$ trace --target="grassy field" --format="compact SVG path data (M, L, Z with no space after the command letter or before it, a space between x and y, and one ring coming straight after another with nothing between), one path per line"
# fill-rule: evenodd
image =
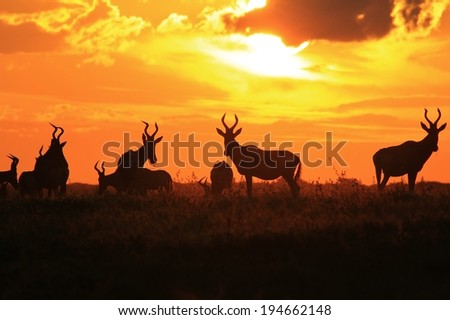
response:
M175 185L175 194L161 197L157 192L142 198L109 194L97 197L93 186L71 185L68 197L61 199L21 199L14 196L0 200L0 299L178 299L199 298L232 299L236 298L255 299L450 299L450 185L419 183L417 194L408 194L403 184L391 185L384 194L378 194L373 186L363 186L351 179L340 178L336 181L325 183L302 183L301 199L292 200L284 183L256 184L254 200L247 200L243 184L236 184L233 190L220 199L205 198L200 187L194 183Z

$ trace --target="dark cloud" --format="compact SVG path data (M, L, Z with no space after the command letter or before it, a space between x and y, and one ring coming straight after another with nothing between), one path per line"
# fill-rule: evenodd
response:
M64 45L64 35L60 34L50 34L41 29L33 23L25 23L17 26L13 26L0 22L0 46L0 53L32 52L45 52L54 51Z
M393 23L391 15L393 7L393 0L269 0L266 7L249 13L243 17L226 17L225 20L229 27L239 31L245 31L248 27L251 32L269 32L282 36L287 43L294 44L310 39L325 39L339 41L359 41L371 38L380 38L388 34L393 27Z

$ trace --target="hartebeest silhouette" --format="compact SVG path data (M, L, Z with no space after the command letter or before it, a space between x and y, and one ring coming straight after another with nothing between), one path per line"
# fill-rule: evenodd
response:
M98 174L99 188L98 193L101 194L106 190L108 186L112 186L120 193L123 191L145 195L148 190L155 190L171 192L172 190L172 179L169 173L163 170L158 170L154 171L144 168L138 168L134 170L134 176L126 186L124 184L119 172L117 171L109 175L105 174L104 162L102 162L101 171L98 167L98 161L94 167Z
M68 164L63 152L63 148L66 144L66 142L61 143L60 139L64 132L64 129L56 126L50 123L50 124L54 129L50 146L45 154L37 158L34 170L34 173L39 191L39 194L42 195L43 188L48 190L48 196L50 197L53 191L60 195L65 195L66 191L66 185L69 175L69 171ZM57 137L56 135L58 129L62 130Z
M123 190L123 186L118 170L111 174L107 175L106 175L105 171L104 162L102 162L101 168L102 170L98 169L98 161L97 161L94 167L95 171L97 171L98 175L98 179L99 185L98 194L103 194L109 185L115 188L117 192L121 193Z
M397 177L408 174L408 179L409 191L413 193L417 175L433 152L438 151L438 134L446 128L447 122L438 128L438 122L441 118L441 112L438 108L438 118L434 123L427 117L428 111L429 110L425 109L425 118L430 126L428 127L421 121L421 127L427 132L427 136L422 141L407 141L400 145L381 149L374 154L373 159L375 167L378 186L379 190L383 190L391 176ZM383 179L380 183L382 171L384 175Z
M152 164L156 163L157 159L155 149L156 144L160 142L163 137L155 138L156 135L159 130L157 123L155 123L155 131L151 136L148 132L149 123L142 121L145 125L144 132L142 136L143 145L137 150L129 150L122 154L118 162L118 169L130 169L143 168L147 160Z
M205 195L211 194L215 196L221 195L224 190L231 188L233 179L233 172L231 168L227 162L224 161L215 163L211 171L210 176L211 182L211 186L208 185L206 176L198 181L199 185L205 190Z
M238 118L235 114L235 123L231 128L226 125L225 120L226 114L224 114L221 120L226 132L217 128L218 134L224 137L225 155L230 157L240 174L245 176L247 185L247 196L252 197L252 178L255 177L265 180L272 180L283 177L290 187L293 196L297 197L299 193L299 186L297 182L300 176L301 164L299 157L286 150L262 150L254 146L245 146L241 145L236 141L236 137L241 133L242 128L234 131L238 123Z
M10 154L9 153L8 158L12 160L11 167L10 165L10 170L0 172L0 184L4 187L4 191L6 194L6 190L7 184L9 184L17 190L19 186L17 178L17 166L19 162L18 158Z

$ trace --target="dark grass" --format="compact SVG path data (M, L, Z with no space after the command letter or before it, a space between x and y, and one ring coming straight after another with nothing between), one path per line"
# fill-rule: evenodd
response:
M89 186L72 186L68 198L51 200L21 199L13 196L0 201L0 299L168 299L189 298L220 299L450 299L450 186L420 183L416 194L408 194L403 185L393 185L381 196L371 187L362 186L356 181L339 178L337 182L324 184L303 184L301 199L292 200L284 183L257 184L254 200L245 199L243 184L236 185L234 190L220 199L204 198L200 187L194 184L176 185L175 194L161 197L156 192L143 198L109 195L97 197Z

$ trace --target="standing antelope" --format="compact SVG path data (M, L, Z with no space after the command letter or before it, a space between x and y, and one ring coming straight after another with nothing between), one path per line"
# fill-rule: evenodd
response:
M127 150L119 159L116 171L118 173L122 186L127 189L132 189L133 181L137 176L137 168L143 168L147 160L152 164L156 163L157 159L155 149L156 144L160 142L163 137L155 138L156 135L159 130L157 123L155 123L155 131L151 136L148 132L149 123L142 121L145 125L144 131L142 137L143 145L137 150Z
M230 157L240 174L245 176L247 187L247 196L252 197L252 178L255 177L265 180L272 180L283 177L288 184L294 197L298 197L300 187L297 183L300 177L301 165L299 157L288 151L284 150L262 150L254 146L242 146L236 141L236 137L241 133L242 128L234 131L238 123L238 118L235 114L235 123L231 128L226 125L225 120L226 114L224 114L221 120L226 132L216 128L218 134L224 137L225 155Z
M148 132L149 123L142 121L145 125L144 133L142 135L142 139L143 143L141 147L137 150L129 150L124 153L119 159L118 164L118 169L128 169L143 168L147 160L152 164L156 163L157 159L155 149L156 144L162 140L162 136L156 139L154 138L159 130L157 123L155 123L155 131L151 136Z
M6 193L6 187L8 183L17 190L19 186L17 178L17 166L19 162L18 158L10 154L9 153L8 158L12 160L11 166L9 171L4 171L0 172L0 183L4 189L5 195Z
M48 189L48 195L50 198L52 191L64 196L66 192L66 185L69 174L68 164L63 152L63 148L66 144L66 142L60 143L60 137L64 134L64 129L56 126L50 123L50 124L54 129L52 136L51 145L45 154L37 158L34 170L36 180L40 195L42 195L42 189ZM56 134L59 128L61 132L57 137Z
M34 171L23 171L19 178L19 186L21 195L24 197L27 195L33 197L37 196L39 192L35 173ZM36 157L36 163L43 156L42 153L43 146L42 145L39 151L39 157Z
M428 112L425 108L425 118L430 126L428 128L422 121L421 126L428 134L424 139L418 142L414 141L407 141L400 145L381 149L374 154L373 160L375 166L378 188L382 191L391 176L397 177L408 174L408 179L409 191L413 193L417 175L433 152L438 152L438 134L446 128L447 122L438 128L438 122L441 118L441 112L438 108L438 118L433 124L427 116ZM380 183L382 171L384 175L383 179Z
M231 188L232 184L233 176L233 172L231 168L226 161L218 162L213 166L213 168L210 173L211 185L212 186L208 186L207 179L203 178L198 181L199 185L205 190L205 195L209 195L210 193L214 196L221 195L224 190ZM205 181L202 180L205 179Z

